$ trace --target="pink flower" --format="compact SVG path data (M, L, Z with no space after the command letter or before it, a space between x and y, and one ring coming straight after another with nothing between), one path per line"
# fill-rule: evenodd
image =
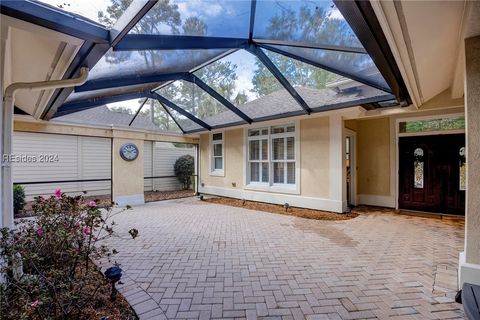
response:
M41 202L45 202L45 198L43 196L39 196L39 201Z
M96 207L97 205L98 204L94 201L91 201L87 204L91 207Z
M60 188L57 188L55 191L54 195L56 198L60 198L62 196L62 192Z
M38 306L39 302L38 299L34 301L30 306L34 308L34 307Z
M42 236L44 232L42 229L39 229L36 231L37 235Z
M91 229L89 227L85 227L84 229L83 227L83 232L86 236L87 235L91 234Z

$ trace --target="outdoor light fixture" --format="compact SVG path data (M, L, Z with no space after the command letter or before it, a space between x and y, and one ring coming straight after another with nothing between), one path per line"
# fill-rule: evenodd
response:
M113 266L109 268L104 272L105 277L109 280L112 286L111 295L111 301L115 301L116 299L117 291L115 287L115 283L119 282L122 276L122 269L117 266Z
M283 205L285 209L285 212L287 212L287 211L290 207L289 203L284 203L284 205Z

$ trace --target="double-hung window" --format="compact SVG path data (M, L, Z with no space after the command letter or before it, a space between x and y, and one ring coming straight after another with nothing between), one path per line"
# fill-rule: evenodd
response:
M211 161L211 173L214 175L224 175L224 144L223 133L221 132L219 133L213 133L211 136L211 144L212 148L211 153L212 154Z
M295 185L295 168L296 164L295 149L295 125L289 125L287 126L276 126L271 128L272 153L273 173L273 184L280 184Z
M294 124L289 124L248 130L247 139L248 154L247 157L247 182L250 186L271 187L284 187L291 189L296 187L297 178L296 129Z
M268 136L268 128L263 128L259 129L253 129L249 130L248 135L248 158L249 168L248 170L250 179L248 180L252 183L269 183L269 159Z

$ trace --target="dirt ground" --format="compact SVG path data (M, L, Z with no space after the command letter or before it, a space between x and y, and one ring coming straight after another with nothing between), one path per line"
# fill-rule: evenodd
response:
M206 198L204 201L211 203L240 207L248 209L280 214L295 216L309 219L322 220L348 220L357 217L358 213L352 213L340 214L332 212L309 209L294 207L290 207L286 209L281 205L270 204L258 202L221 197L213 197L211 198Z

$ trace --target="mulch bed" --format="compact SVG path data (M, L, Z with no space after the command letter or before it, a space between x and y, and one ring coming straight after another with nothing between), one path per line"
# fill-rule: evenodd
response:
M151 202L165 200L176 199L181 198L190 197L195 195L195 191L191 190L179 190L175 191L155 191L145 192L144 196L145 198L145 202Z
M91 195L93 196L86 196L84 197L86 201L90 201L94 200L98 203L96 204L100 207L103 207L111 205L111 196L109 195L99 195L95 196ZM26 218L34 216L34 211L33 213L32 207L35 202L36 201L29 201L25 203L25 205L23 211L18 214L15 214L14 218L16 219L21 218Z
M282 205L270 204L264 203L230 198L220 197L215 197L211 198L205 198L204 201L211 203L219 204L267 212L299 217L303 218L319 220L348 220L357 217L358 213L349 213L341 214L332 212L317 210L294 207L290 207L286 210Z
M103 319L114 320L139 320L136 314L124 297L119 293L117 291L116 301L111 301L110 297L111 291L110 285L105 285L100 288L97 293L96 298L94 302L95 308L91 307L85 310L85 313L88 314L90 319L102 319L102 317L106 317ZM99 274L99 278L103 276Z

